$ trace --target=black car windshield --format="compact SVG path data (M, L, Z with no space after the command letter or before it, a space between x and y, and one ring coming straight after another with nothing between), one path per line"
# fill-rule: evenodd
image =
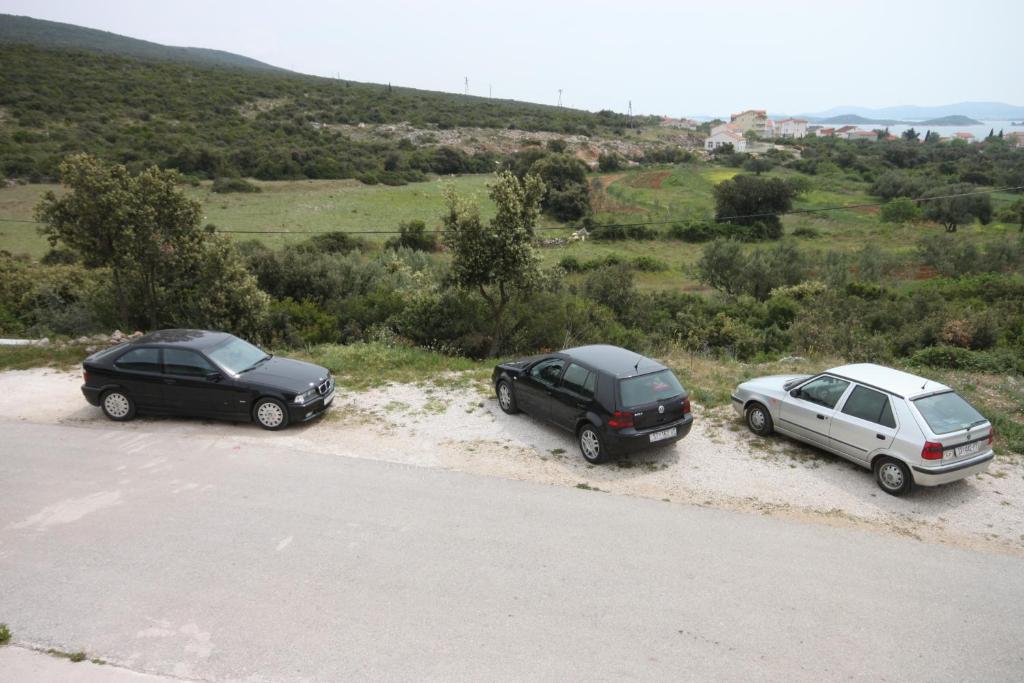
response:
M683 388L671 371L666 369L661 371L620 380L620 392L622 407L628 408L652 403L680 395L684 392Z
M987 421L980 413L964 399L953 391L920 398L913 402L930 427L934 434L939 435L956 431Z
M270 358L270 355L253 345L243 340L236 338L232 338L208 352L209 356L222 367L234 374L239 374L253 368L261 362Z

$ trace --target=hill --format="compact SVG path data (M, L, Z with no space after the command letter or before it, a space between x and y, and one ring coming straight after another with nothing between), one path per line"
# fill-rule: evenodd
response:
M0 44L24 44L38 47L88 51L154 60L161 60L210 66L230 67L268 71L285 71L271 65L243 56L223 51L201 48L167 46L91 28L15 15L0 14Z
M907 105L878 108L871 108L851 105L836 107L821 112L807 113L806 117L823 119L842 116L856 115L872 119L880 119L907 120L916 122L958 115L986 121L1019 119L1024 117L1024 107L998 102L984 102L969 101L944 105L932 106Z
M626 115L605 111L595 113L559 107L308 76L278 69L231 53L167 47L79 27L5 15L0 36L0 177L53 178L62 157L75 152L87 152L134 166L157 164L203 178L239 174L265 179L352 178L395 185L423 179L425 173L491 172L499 159L494 150L441 148L431 131L468 127L591 135L622 131L630 121ZM375 128L371 137L350 134L362 124L395 124L406 122L423 133L412 141ZM655 118L633 117L632 124L654 123Z
M909 121L905 120L869 118L856 114L842 114L826 118L810 118L814 122L827 124L887 125L919 125L942 126L959 126L982 125L983 122L961 115L954 115L920 121Z

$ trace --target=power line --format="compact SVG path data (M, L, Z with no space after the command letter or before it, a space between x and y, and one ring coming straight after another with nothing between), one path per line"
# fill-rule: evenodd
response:
M719 221L826 212L882 206L888 202L875 202L789 210L782 212L771 212L726 216L715 218ZM359 235L390 235L401 234L399 230L252 230L231 230L217 228L217 233L234 234L283 234L288 235L325 234L333 232L342 232ZM1016 186L921 198L914 200L921 202L977 195L991 194L1024 190L1024 186ZM597 223L594 227L636 227L677 223L687 220L682 218L654 220L625 223ZM22 219L0 218L0 222L43 224L38 221ZM557 227L535 227L534 231L568 230L573 229L566 226ZM435 232L446 232L444 229Z

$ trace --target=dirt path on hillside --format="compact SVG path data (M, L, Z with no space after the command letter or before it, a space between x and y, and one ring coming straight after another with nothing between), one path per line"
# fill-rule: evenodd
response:
M750 511L841 526L856 526L926 540L1024 555L1024 465L1015 459L999 458L988 473L938 488L919 488L906 498L894 498L879 491L870 473L841 459L781 437L762 439L752 435L728 408L709 411L695 405L695 425L690 435L679 443L596 468L583 461L571 436L523 415L509 416L500 411L493 397L474 389L453 389L428 385L395 384L361 393L340 392L337 404L324 419L280 432L266 432L252 425L169 418L140 418L124 425L107 421L98 409L86 404L79 391L80 374L38 369L0 373L0 419L142 432L229 437L240 444L265 444L268 440L300 450L322 452L596 490L595 494L635 495L673 502Z

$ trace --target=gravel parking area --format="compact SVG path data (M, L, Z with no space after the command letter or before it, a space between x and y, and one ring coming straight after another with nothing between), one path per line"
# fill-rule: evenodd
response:
M937 488L918 488L908 497L894 498L879 491L870 473L837 457L781 437L762 439L752 435L727 407L707 411L695 404L695 425L689 436L677 443L604 466L591 466L582 459L572 436L524 415L508 416L501 412L492 396L474 388L450 388L427 385L395 384L354 394L341 390L336 404L324 419L280 432L266 432L252 425L169 418L141 418L126 424L111 423L84 401L79 390L80 374L38 369L0 373L0 423L11 420L156 433L194 434L199 438L229 438L243 446L272 440L281 445L351 457L375 459L596 490L595 494L635 495L681 503L745 510L841 526L858 526L920 539L1024 555L1024 464L1019 457L999 457L987 473Z

